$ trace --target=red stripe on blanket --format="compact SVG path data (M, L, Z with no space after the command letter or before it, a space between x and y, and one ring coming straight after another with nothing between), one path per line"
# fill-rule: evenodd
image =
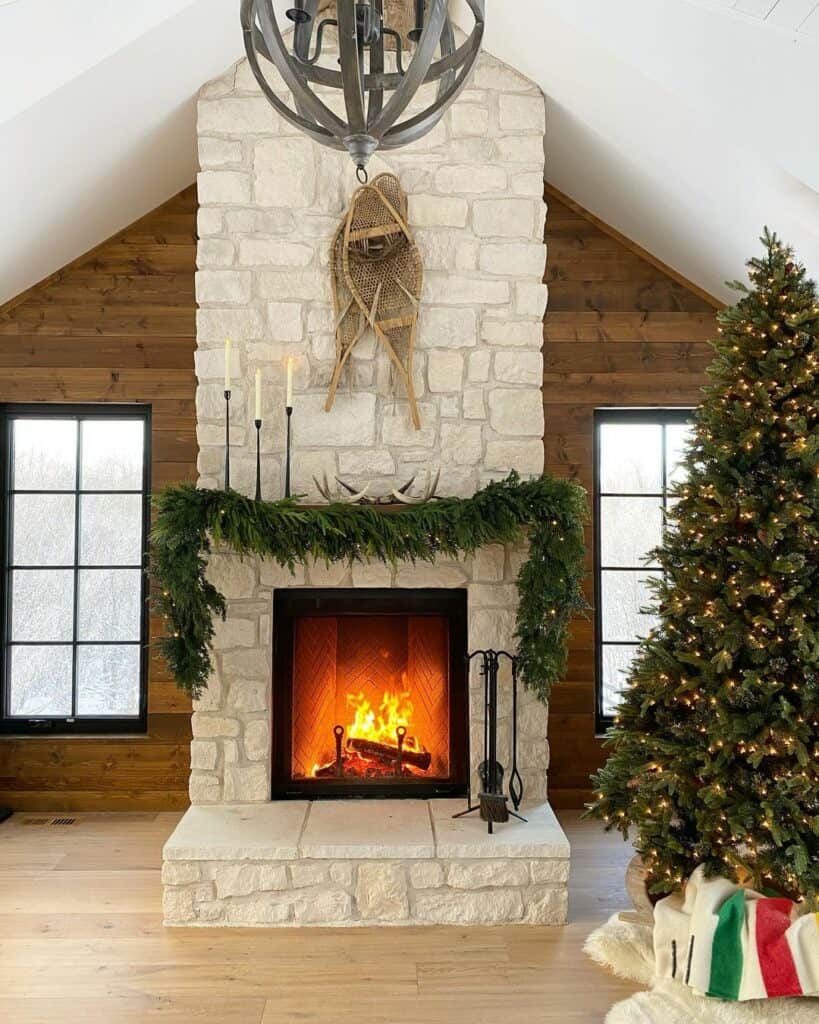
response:
M764 984L769 997L801 995L802 991L789 946L785 934L791 923L791 913L793 905L788 899L758 899L756 906L756 937L758 957Z

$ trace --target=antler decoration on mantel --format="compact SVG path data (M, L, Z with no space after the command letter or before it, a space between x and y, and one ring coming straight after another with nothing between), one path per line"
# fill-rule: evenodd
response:
M335 314L336 362L325 407L329 413L333 405L342 374L356 346L370 327L389 356L395 373L404 385L414 426L420 430L421 422L412 379L412 366L417 330L423 272L421 257L407 222L407 199L396 176L385 173L355 192L348 213L336 232L331 249L332 283Z
M367 485L364 489L359 491L339 477L334 477L341 490L334 493L325 472L321 481L313 477L314 482L321 495L330 503L340 503L353 505L386 506L399 504L408 505L422 504L435 498L441 474L440 468L434 475L428 470L422 495L413 496L409 492L417 477L412 478L401 487L392 490L387 494L372 497L369 493L371 485Z

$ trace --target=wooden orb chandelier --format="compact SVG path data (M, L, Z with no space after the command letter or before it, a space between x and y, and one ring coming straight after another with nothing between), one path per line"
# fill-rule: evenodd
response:
M295 0L285 16L293 23L292 46L287 48L272 0L241 0L241 19L247 57L262 91L279 114L320 144L348 152L356 165L359 180L366 181L366 163L376 150L401 148L425 135L435 126L463 88L480 51L485 22L485 0L466 0L476 22L465 41L457 46L447 0L320 0ZM266 77L260 58L275 66L293 98L293 109L277 94ZM422 85L438 84L434 100L422 110L409 116L405 112ZM316 87L341 91L346 115L341 117L317 95ZM324 45L330 28L337 34L339 48Z

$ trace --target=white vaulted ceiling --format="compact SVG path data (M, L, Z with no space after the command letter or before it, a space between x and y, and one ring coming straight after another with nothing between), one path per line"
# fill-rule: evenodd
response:
M819 151L815 126L819 95L819 0L487 0L487 49L540 84L548 98L547 175L554 185L708 291L726 298L725 279L742 276L744 259L757 249L756 239L765 222L792 241L813 273L819 276ZM0 247L0 303L64 265L191 182L196 170L194 97L199 86L222 71L242 54L237 0L141 0L136 4L99 0L0 0L0 207L3 243Z

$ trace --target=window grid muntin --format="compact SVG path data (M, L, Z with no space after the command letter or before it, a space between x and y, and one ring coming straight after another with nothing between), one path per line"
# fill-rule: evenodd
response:
M2 529L3 542L2 589L2 655L0 659L2 699L0 706L0 731L19 733L49 731L42 726L59 727L60 731L90 734L97 732L142 732L147 725L147 654L148 632L146 560L150 502L151 432L151 409L144 405L100 405L64 406L57 404L0 406L0 419L5 466L3 474ZM18 494L74 495L74 542L73 563L59 566L12 564L13 498ZM141 495L141 547L143 564L87 565L80 563L81 497L88 494L107 495ZM70 640L42 641L12 641L11 636L12 612L12 573L32 570L73 572L72 636ZM69 419L77 422L74 479L74 488L14 488L14 423L25 419ZM140 572L138 639L132 640L79 640L79 575L81 571L101 571L127 570ZM11 714L11 655L14 647L72 647L71 716L59 715L24 716ZM78 716L78 660L80 647L139 647L138 711L133 715L118 714ZM142 424L142 488L105 489L81 487L83 422L107 420L135 420Z
M611 647L639 647L639 640L603 640L602 582L604 573L613 571L651 573L661 572L661 567L653 564L637 566L609 566L601 564L601 499L605 497L632 498L656 498L661 502L664 530L669 504L669 479L667 427L671 424L690 424L691 408L644 408L604 409L595 410L594 421L594 546L595 568L594 580L595 600L595 668L596 690L595 708L596 730L600 734L613 723L613 716L604 710L604 696L603 662L605 649ZM643 492L624 492L602 491L599 486L602 475L602 451L601 438L602 428L611 422L624 425L653 424L661 428L661 471L662 493L650 490Z

